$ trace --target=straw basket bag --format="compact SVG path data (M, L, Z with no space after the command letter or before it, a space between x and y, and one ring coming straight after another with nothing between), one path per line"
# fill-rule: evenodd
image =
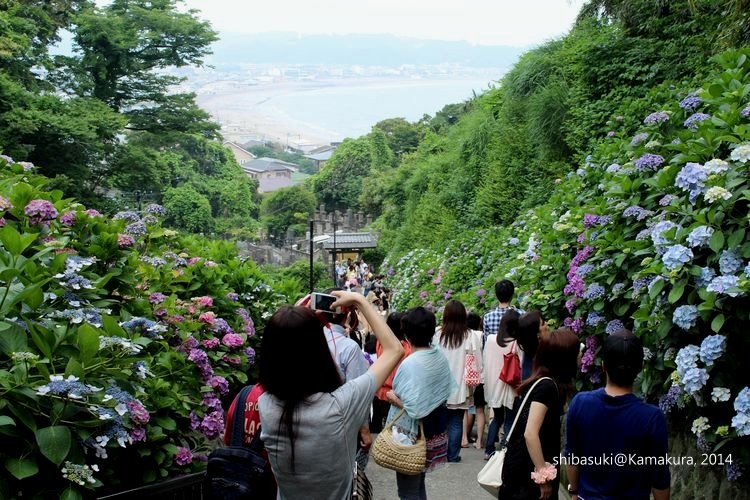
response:
M372 447L371 453L376 463L381 466L401 473L407 475L416 475L420 474L424 471L426 464L426 442L421 419L419 425L420 428L418 440L413 445L406 445L398 443L394 440L392 429L394 424L404 413L404 409L402 409L390 423L389 422L379 434Z

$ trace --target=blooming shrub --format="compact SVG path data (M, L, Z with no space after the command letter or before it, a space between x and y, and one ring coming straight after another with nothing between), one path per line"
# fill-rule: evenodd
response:
M80 498L111 492L132 488L177 473L197 469L223 429L227 398L248 381L264 321L285 297L274 292L252 262L240 261L232 245L184 237L159 225L164 209L150 204L144 212L122 212L109 221L99 213L63 200L60 192L43 190L47 180L34 174L30 166L0 157L0 215L5 222L0 231L0 424L3 445L0 449L0 498Z
M387 282L396 292L393 305L399 310L418 305L442 306L444 292L450 287L453 297L482 313L495 304L491 293L478 295L478 290L492 290L496 280L506 278L515 282L521 307L538 309L552 325L566 324L578 333L584 345L579 388L589 388L601 383L599 349L605 337L623 327L631 329L644 341L644 369L636 382L636 393L659 405L675 424L694 422L700 448L733 455L734 464L724 470L729 480L738 480L750 462L750 384L743 356L750 351L750 307L750 243L747 238L750 200L750 114L746 112L750 93L750 51L745 50L716 57L718 72L700 89L681 90L666 85L652 92L647 100L627 105L625 109L649 110L647 115L630 121L640 128L604 136L583 166L560 181L548 204L523 214L511 225L471 231L450 240L444 248L415 250L404 256L389 256L388 263L397 271ZM442 279L436 283L424 270L438 269ZM613 129L626 126L616 118L607 124Z

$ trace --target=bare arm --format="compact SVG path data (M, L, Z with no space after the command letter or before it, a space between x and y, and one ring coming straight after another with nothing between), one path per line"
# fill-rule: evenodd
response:
M365 297L358 293L339 291L333 291L332 294L338 298L331 306L331 308L354 305L365 317L376 337L382 346L382 352L368 370L375 377L376 387L380 388L404 354L404 350L401 344L387 325L383 317L374 310L367 301Z
M536 401L532 401L524 435L525 442L531 459L535 467L535 472L543 469L545 465L545 460L543 455L539 433L546 414L548 410L547 406ZM549 482L539 485L541 492L540 499L546 499L550 497L551 491L551 485Z
M568 482L570 486L570 489L577 491L578 487L579 475L579 466L575 465L568 465L566 466ZM573 499L578 495L571 495L571 500L575 500Z

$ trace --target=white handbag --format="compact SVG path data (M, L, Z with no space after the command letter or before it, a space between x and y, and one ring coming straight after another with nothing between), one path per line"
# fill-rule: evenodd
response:
M535 382L526 394L519 408L512 425L505 440L505 444L500 450L493 453L489 460L477 475L477 480L481 487L495 498L498 497L500 488L503 484L502 479L502 474L507 447L512 433L530 395L538 383L550 377L542 377Z

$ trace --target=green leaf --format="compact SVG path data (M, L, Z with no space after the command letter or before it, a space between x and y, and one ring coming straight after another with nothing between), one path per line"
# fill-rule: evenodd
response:
M77 360L71 357L68 361L66 366L65 373L69 375L74 375L80 378L84 376L84 369L82 364Z
M33 459L7 459L4 464L6 469L15 477L20 480L37 474L39 471L38 467Z
M20 233L11 226L4 226L0 231L0 239L5 247L12 255L17 256L21 254L23 250Z
M95 328L87 324L82 324L78 330L78 344L80 352L80 362L85 366L89 364L99 350L99 334Z
M38 429L36 433L36 440L42 454L55 464L59 466L67 456L71 448L72 440L70 429L66 426L52 426Z
M9 356L14 352L23 352L28 350L27 335L18 326L0 321L0 351Z
M728 248L735 248L739 246L744 241L745 237L745 228L740 228L732 233L730 237L729 237L727 241L728 245Z
M157 416L154 420L158 425L167 430L172 431L176 430L176 422L172 418L164 416Z
M659 294L661 292L665 285L665 281L663 279L659 279L654 282L649 291L649 296L653 299L655 299Z
M719 230L715 231L710 240L709 245L712 250L717 253L721 251L724 245L725 238L723 233Z
M711 328L713 332L719 333L725 321L725 318L723 314L719 314L719 315L715 317L711 324Z
M65 490L61 496L61 500L83 500L83 496L76 488L70 487Z
M1 416L0 417L0 426L5 426L10 425L15 426L16 424L14 420L10 417L5 415Z
M716 98L721 97L723 91L723 87L721 85L717 84L712 84L709 88L709 93L712 97Z
M681 280L675 284L669 294L668 298L669 302L673 304L679 300L682 296L684 292L684 289L686 285L686 280Z

